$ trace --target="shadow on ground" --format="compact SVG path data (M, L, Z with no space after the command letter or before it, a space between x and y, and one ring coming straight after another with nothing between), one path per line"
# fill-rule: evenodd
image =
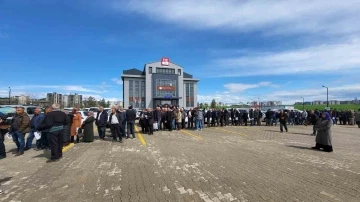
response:
M5 182L9 181L13 178L11 177L7 177L0 179L0 184L4 183Z
M299 146L291 145L287 145L287 147L296 148L297 149L310 150L314 151L311 147Z

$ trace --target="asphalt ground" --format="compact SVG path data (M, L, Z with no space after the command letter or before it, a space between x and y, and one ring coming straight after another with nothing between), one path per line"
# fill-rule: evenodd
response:
M113 142L109 136L106 141L96 140L92 143L81 143L64 148L64 158L58 162L46 163L48 156L47 152L31 150L18 157L14 157L15 144L9 140L5 141L9 157L0 161L0 188L4 192L0 197L0 201L25 202L39 201L43 202L72 201L204 201L336 201L352 202L360 201L360 129L354 126L337 126L332 127L334 153L328 153L309 149L315 144L315 137L310 135L312 126L289 126L289 132L279 133L279 127L257 126L252 127L238 126L207 128L201 131L188 130L174 131L159 131L151 135L136 133L137 139L126 139L123 143Z

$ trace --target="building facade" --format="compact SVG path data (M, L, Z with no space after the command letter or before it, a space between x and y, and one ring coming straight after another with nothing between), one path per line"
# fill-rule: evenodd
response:
M76 94L76 93L72 95L68 95L68 99L67 104L68 102L68 107L81 107L83 104L83 100L82 95Z
M55 92L51 93L47 93L47 95L46 99L49 103L56 104L61 104L59 105L63 104L63 98L62 100L63 95L61 94L59 94Z
M170 62L169 58L162 58L161 61L152 63L145 64L143 71L135 69L124 70L121 77L123 82L123 104L124 108L128 108L129 104L138 109L147 108L154 108L159 105L173 105L183 107L187 109L192 108L197 106L197 84L200 80L192 78L194 77L184 71L183 67Z

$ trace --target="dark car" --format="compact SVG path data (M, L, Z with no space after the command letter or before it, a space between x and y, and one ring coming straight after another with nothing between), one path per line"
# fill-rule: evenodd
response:
M11 124L12 117L16 114L16 108L12 107L1 107L0 110L0 112L4 114L6 118L6 122L7 124Z

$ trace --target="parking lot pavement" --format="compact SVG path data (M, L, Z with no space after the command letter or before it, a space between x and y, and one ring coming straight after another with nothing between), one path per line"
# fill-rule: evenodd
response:
M352 126L336 126L332 127L334 152L328 153L308 149L315 144L311 126L289 126L289 133L279 133L279 127L256 126L252 127L231 127L207 128L201 131L186 130L180 131L159 131L150 136L137 134L138 139L128 139L121 143L108 141L97 140L92 143L80 143L65 152L63 160L53 163L45 163L46 159L41 152L29 151L22 156L16 157L9 153L8 158L0 161L0 181L4 194L0 195L0 201L108 201L209 201L342 201L346 202L360 201L360 129ZM7 149L13 149L15 145L7 141Z

